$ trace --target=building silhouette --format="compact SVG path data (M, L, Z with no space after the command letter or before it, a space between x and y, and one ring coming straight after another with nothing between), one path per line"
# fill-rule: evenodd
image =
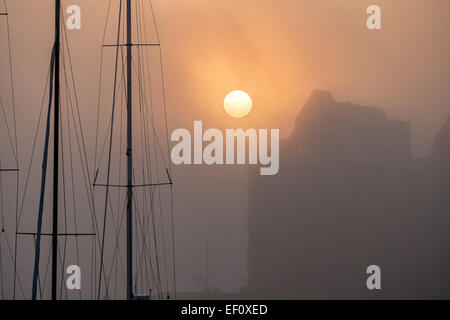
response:
M280 142L280 172L274 176L260 176L258 168L249 167L249 205L248 296L259 298L311 298L328 299L377 298L450 298L450 142L450 118L437 135L431 151L426 158L418 160L411 156L411 128L408 122L388 119L382 110L334 100L330 93L316 90L311 95L296 119L296 126L289 138ZM366 268L374 264L380 266L382 273L382 290L368 291L366 284Z

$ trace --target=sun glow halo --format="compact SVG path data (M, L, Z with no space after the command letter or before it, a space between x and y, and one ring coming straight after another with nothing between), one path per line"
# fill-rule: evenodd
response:
M235 118L240 118L244 117L249 114L252 109L252 101L250 96L246 92L239 90L234 90L227 95L224 100L224 108L227 114Z

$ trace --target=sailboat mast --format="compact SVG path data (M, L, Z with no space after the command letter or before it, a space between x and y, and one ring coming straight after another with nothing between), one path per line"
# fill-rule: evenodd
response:
M59 161L59 132L60 90L59 72L60 68L60 12L61 4L60 0L55 0L55 68L54 79L55 83L54 94L54 142L53 187L53 216L52 239L52 287L51 296L52 300L56 300L57 294L57 257L58 235L58 195Z
M132 41L131 14L131 0L127 0L126 7L127 5L127 148L126 152L127 160L127 213L126 218L127 260L127 299L129 300L133 299L132 278L132 210L132 199L133 195L132 180L132 60Z

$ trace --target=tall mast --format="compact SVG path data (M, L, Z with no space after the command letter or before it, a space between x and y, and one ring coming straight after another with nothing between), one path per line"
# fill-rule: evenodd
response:
M54 106L54 148L53 187L53 217L52 240L52 287L51 296L52 300L56 300L57 294L57 257L58 235L58 189L59 167L59 107L60 85L59 80L60 56L60 10L61 4L60 0L55 0L55 73L54 75L55 79Z
M132 278L132 210L132 199L133 195L132 180L132 60L132 43L131 14L131 0L127 0L127 78L127 148L126 152L127 160L127 214L126 218L127 258L127 299L129 300L133 299Z
M58 229L58 199L59 157L59 112L60 106L59 102L60 90L59 75L60 31L60 9L61 5L60 0L55 0L55 39L52 52L50 72L49 99L46 130L45 136L44 151L42 166L42 172L40 196L35 246L35 253L32 288L32 300L37 300L37 290L39 273L40 257L40 247L43 216L48 156L50 129L51 108L52 98L54 98L54 151L53 194L53 225L51 237L52 237L52 278L51 299L56 301L57 293L57 261ZM29 235L29 233L22 233L18 232L17 234Z

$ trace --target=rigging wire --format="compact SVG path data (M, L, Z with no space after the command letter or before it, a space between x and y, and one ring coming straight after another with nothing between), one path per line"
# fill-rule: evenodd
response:
M88 198L88 202L91 215L91 219L97 242L99 249L101 245L97 219L95 212L95 204L93 196L94 192L93 187L90 182L91 181L88 161L87 158L86 146L85 142L84 135L80 113L77 92L75 85L74 74L73 70L69 45L68 43L66 30L64 27L63 29L65 36L67 51L68 60L70 68L71 81L74 93L75 104L76 110L76 119L74 112L73 107L71 107L72 116L75 124L79 124L74 126L75 131L75 135L77 139L77 143L80 156L82 159L81 163L86 194Z
M11 42L10 31L9 18L7 14L6 17L7 38L8 48L9 70L10 77L11 93L12 105L13 123L14 143L14 147L12 147L13 155L15 159L16 164L16 168L18 168L19 159L18 156L17 130L16 125L16 118L15 95L15 90L13 78L12 58L11 49ZM7 8L5 0L4 0L4 5L7 13Z
M15 156L15 150L13 140L11 136L10 128L9 127L7 118L6 113L4 107L3 101L0 96L0 105L3 117L8 135L10 146L13 153L14 158ZM2 167L0 165L0 171ZM16 162L16 159L15 160ZM17 165L16 166L17 168Z
M109 18L110 11L111 7L111 0L109 0L108 7L106 15L106 21L103 33L101 51L100 59L99 82L98 90L99 94L98 98L97 111L96 136L95 140L94 161L94 167L92 168L97 168L97 151L98 145L99 123L101 98L101 93L102 82L103 64L104 50L103 46L106 35L107 25ZM96 249L95 245L94 238L92 244L91 267L91 273L93 280L93 282L91 278L91 300L95 294L96 272ZM95 187L92 191L93 193L93 198L95 198Z
M151 181L152 169L149 153L148 132L147 126L148 118L147 114L148 112L148 106L145 101L144 104L142 122L145 129L145 133L142 139L145 140L146 149L146 156L148 171L147 170L148 181ZM143 78L143 86L149 88L149 97L151 114L150 119L154 119L153 106L152 83L151 79L149 58L148 51L141 47L138 48L138 52L143 51L147 69L148 87L146 83L146 77ZM162 220L160 189L155 189L159 196L159 205L161 221L161 232L163 255L163 261L165 273L165 278L166 288L168 292L167 264L166 255L166 248L164 232L165 230ZM147 38L147 31L145 27L141 25L144 20L144 10L141 10L142 18L137 14L139 27L138 30L138 37L141 39L143 35L145 41ZM155 155L156 179L159 180L158 174L159 170L158 162L156 152ZM156 151L156 130L154 130L153 141L154 150ZM139 53L138 57L139 61L139 66L143 64L141 55ZM140 86L141 94L143 94L142 86ZM148 190L152 193L152 188Z
M145 98L142 88L142 65L141 52L142 47L137 47L138 66L137 71L139 87L139 108L141 115L145 109L143 107L143 95ZM138 262L139 267L138 272L136 275L136 281L135 286L137 286L137 278L139 271L141 276L141 287L143 287L142 284L143 278L142 274L143 270L142 265L146 259L144 254L145 250L146 229L143 231L141 226L142 236L142 251L140 255L136 254L136 258L139 257L140 263ZM144 152L141 152L142 158L142 165L144 169L145 166L145 158L148 160L148 150L143 148L143 143L147 134L147 129L143 120L143 117L140 118L141 123L140 127L141 139L141 150L145 152L146 157L144 157ZM139 2L137 2L135 7L136 9L137 31L138 43L143 43L142 37L141 24L139 12L143 13L142 10L139 10ZM145 223L146 204L145 197L145 190L142 190L143 198L143 210L142 219ZM148 87L149 90L150 100L152 95L151 86ZM143 169L142 173L143 182L145 182L145 174ZM151 174L151 169L147 170L147 175ZM145 143L145 144L147 148L147 143ZM148 181L152 181L149 178ZM145 82L144 85L145 88Z
M174 296L175 300L177 291L176 286L176 270L175 247L175 236L174 209L173 190L173 186L171 183L170 188L170 202L171 218L172 252L173 276L173 284ZM162 85L163 104L164 110L164 115L166 131L166 141L169 142L168 131L167 103L165 88L165 79L163 65L163 59L161 46L158 47L159 55L160 69ZM152 3L152 0L148 0L148 4L150 7L156 35L158 43L161 43L157 24ZM172 176L172 164L169 158L168 165L168 172L169 176ZM167 142L167 155L170 156L169 144Z
M119 52L119 48L117 45L116 49L115 64L114 78L113 95L113 100L112 107L110 136L109 151L108 159L107 178L107 183L105 195L105 205L103 223L102 242L100 258L100 265L99 282L97 299L100 299L102 272L103 267L104 251L105 239L107 216L107 210L109 195L109 185L110 179L111 161L112 147L113 137L114 123L114 119L116 100L117 77L117 73ZM122 0L120 0L119 11L119 18L117 36L117 44L119 44L121 25ZM108 294L107 287L105 287L106 295Z
M122 135L123 137L123 108L120 108L120 119L119 124L120 122L119 133L119 151L122 150L123 142ZM116 300L117 292L118 260L119 255L115 255L114 264L116 270L114 280L114 297ZM119 184L121 184L121 180L122 176L120 173L122 172L122 158L119 154L119 166L118 170L119 174ZM123 105L125 98L124 90L120 90L120 97L121 105ZM117 208L120 208L120 189L117 189ZM121 83L125 89L125 78L123 70L123 62L122 65L122 79ZM119 224L119 214L117 214L117 218L116 225L117 227ZM120 234L120 229L116 229L116 234ZM123 57L123 48L121 48L121 54ZM125 208L124 206L123 214L122 219L125 213ZM110 269L113 270L113 268ZM117 243L118 245L118 240ZM122 267L123 269L123 264Z
M19 185L19 176L18 172L19 164L18 147L17 136L15 92L14 80L13 75L12 53L11 44L10 27L8 13L8 9L5 0L3 0L4 8L5 12L6 30L7 43L8 49L9 75L11 95L12 113L12 122L13 139L11 136L10 127L4 111L3 103L0 98L0 102L10 143L11 148L15 163L16 173L15 180L15 215L17 220L18 207L18 203L19 195L18 197ZM12 295L14 300L16 293L16 263L14 258L13 261L14 274L13 287L13 293ZM3 221L2 224L2 234L5 233L6 241L8 237L5 231ZM0 266L2 270L2 277L3 275L3 259L1 263L0 261ZM17 237L15 237L14 245L15 249L17 245ZM3 287L2 289L2 297L3 295ZM1 240L0 242L0 248L1 246ZM3 279L2 281L2 287L3 285ZM0 168L1 171L1 165Z
M176 299L177 290L176 283L176 269L175 246L175 233L174 210L173 187L171 183L170 188L171 223L172 237L172 253L173 275L173 282L174 298ZM162 86L163 104L164 108L164 114L166 129L166 140L169 141L168 132L167 102L165 88L165 81L163 65L163 59L161 46L157 49L159 49L159 55L160 67ZM150 7L151 11L158 43L160 43L160 38L153 7L152 0L148 0ZM172 164L169 159L168 172L171 178L172 176ZM167 143L167 155L170 156L169 144Z
M64 73L67 86L66 87L66 98L69 102L72 118L74 122L75 135L76 137L78 148L81 159L81 163L84 181L85 181L85 187L89 201L88 201L91 213L91 217L94 230L96 225L95 210L92 205L93 201L92 195L92 191L89 187L89 167L87 161L86 150L83 131L79 109L77 93L75 85L74 76L70 54L70 51L66 31L63 27L65 37L63 37L67 49L68 61L70 69L69 69L71 77L74 95L77 118L75 115L69 88L68 89L70 83L67 78L68 73L64 57L64 44L63 47L63 57ZM75 230L75 234L77 234L76 212L75 199L74 197L73 170L71 138L71 133L69 132L70 157L71 162L70 163L72 178L72 198L74 202L73 206L74 210ZM64 163L64 151L62 152L63 162L63 177L64 181L63 185L64 189L63 191L64 195L64 205L66 232L67 230L67 208L66 185ZM79 259L78 246L78 237L76 237L77 253L77 260ZM70 131L69 111L67 115L68 126ZM34 154L35 142L34 143L32 154ZM67 239L64 246L66 252ZM28 183L29 171L26 178ZM31 169L32 158L29 165ZM26 191L25 190L23 198L24 200ZM40 115L38 123L39 125L41 115ZM23 200L21 209L22 210L24 201ZM60 260L64 263L65 259ZM53 81L51 77L50 82Z
M114 260L119 260L122 273L122 275L125 279L125 269L123 265L121 251L119 246L120 238L120 232L125 214L126 210L126 204L124 203L121 217L119 217L119 210L117 213L117 222L112 219L115 235L114 233L116 243L113 255L111 266L110 273L108 277L108 285L113 271L113 264ZM122 90L119 90L121 94L121 101L123 104L126 94L124 94L125 89L125 74L124 70L123 59L122 62L122 80L121 85L123 84ZM119 135L120 135L120 146L122 146L122 135L121 137L122 129L122 120L123 108L121 108L121 119ZM111 200L110 198L108 202L113 218L114 216L114 212ZM120 208L120 191L118 188L117 196L118 204L118 208ZM119 148L119 161L121 164L122 158L120 155L121 148ZM117 270L115 276L115 289L116 291L117 277ZM121 59L123 58L123 48L121 48ZM121 177L120 172L121 172L119 169L119 182Z
M18 241L17 243L18 230L22 216L26 193L27 193L30 175L35 152L36 148L36 144L41 120L44 107L45 99L47 91L50 82L49 80L51 67L48 71L43 94L42 97L41 106L38 118L31 154L26 176L23 193L18 214L16 214L16 225L15 244L13 262L14 260L14 290L13 299L15 299L15 295L16 279L19 283L19 286L22 287L20 277L17 270L17 259ZM22 288L23 299L25 295Z
M78 234L78 227L76 210L75 189L74 177L73 162L73 154L72 145L70 120L69 115L68 108L67 106L66 115L68 134L69 158L71 180L72 200L72 205L74 224L74 228L75 234ZM66 87L66 106L70 105L69 104L70 98L70 94L65 66L65 60L63 54L63 65L66 84L65 89ZM76 257L77 265L80 265L79 249L79 245L78 236L75 236L76 248ZM82 292L83 291L79 290L79 295L80 301L82 298Z
M153 239L155 250L157 268L159 268L158 242L156 229L155 212L159 209L161 230L160 230L163 252L163 263L165 271L165 286L169 294L169 287L167 274L168 268L166 257L166 247L164 229L161 193L159 189L149 188L150 199L151 204L150 208L152 219L145 219L145 213L148 209L147 202L147 197L142 194L144 200L142 210L142 217L139 217L140 210L136 203L137 199L133 199L139 219L135 221L139 226L141 234L140 242L142 245L142 250L139 255L136 255L136 259L140 259L140 272L141 286L142 288L143 274L142 266L147 267L147 257L148 255L151 269L152 269L151 254L145 243L151 239L146 236L149 231L149 223L152 222L153 230ZM139 104L141 112L141 143L146 146L141 149L147 151L142 156L142 163L143 167L147 166L147 177L143 171L142 180L148 179L148 181L152 181L152 169L149 151L149 140L147 123L149 117L153 130L153 143L155 150L158 149L164 163L166 159L164 156L153 118L153 114L151 88L151 79L149 74L148 77L149 85L146 84L146 77L142 75L143 59L147 58L147 69L150 70L149 57L146 50L143 54L142 48L138 47L138 63L139 95ZM86 181L90 181L89 176L84 138L80 120L78 101L75 90L76 109L78 116L78 122L79 128L75 125L75 131L80 155L84 149L84 159L82 155L83 176L87 187ZM171 230L172 232L172 242L173 284L174 296L176 293L175 253L174 221L173 216L173 188L171 184L170 189ZM71 138L69 116L69 111L67 117L69 140L70 170L71 174L73 210L75 226L77 228L76 208L74 192L74 183ZM166 134L166 138L168 142L167 108L166 104L162 56L161 50L159 47L160 62L162 82L164 113ZM90 207L94 230L98 230L98 224L96 220L94 201L94 188L90 189L85 187L88 194ZM32 159L31 158L25 186L25 190L20 207L20 211L16 209L16 230L20 223L20 218L22 213L25 196L27 188ZM94 168L100 164L102 157L97 158L98 138L100 105L101 97L99 93L97 125L95 151ZM136 16L138 20L138 40L142 40L142 33L143 31L146 38L146 28L142 26L140 15L136 11ZM101 255L101 259L103 259L106 219L106 212L104 216L103 235L102 244L100 245L100 237L98 232L96 232L97 240L102 251ZM64 198L65 228L67 233L67 213L66 190L66 180L63 181L64 191ZM117 260L121 261L120 256L120 249L117 242L114 252L118 251L118 254L114 256L113 260L115 261L116 268L116 278L117 276ZM101 75L103 68L103 46L101 56L99 89L102 85L102 79ZM152 5L150 0L148 0L154 21L157 37L159 43L159 36L157 28ZM144 87L150 88L150 103L148 104L143 88ZM113 126L112 120L108 129L111 133L110 140L110 148L109 157L111 157L111 150ZM118 241L120 234L120 226L115 222L116 238ZM161 286L161 279L159 270L157 271L159 292L162 293ZM102 272L104 274L103 266L101 266L99 276L99 292L100 292ZM155 191L159 201L159 208L156 208L153 203L155 199ZM72 102L69 91L66 87L66 101ZM167 169L170 176L172 171L169 157ZM105 285L106 294L108 297L108 285L110 277L109 275ZM155 154L155 162L156 172L159 172L157 156ZM109 1L107 16L107 24L109 18L111 1ZM68 88L69 82L67 80L67 71L64 63L64 73L66 77L66 82ZM76 238L77 254L77 261L79 258L78 245L78 238ZM70 59L70 53L68 52L69 57L70 69L73 78L73 72ZM106 198L105 203L105 212L107 209L107 203L111 206L110 202ZM71 105L72 117L76 123L73 107ZM34 154L36 140L36 136L33 144L32 155ZM66 249L67 241L65 241L63 257L65 257ZM118 49L116 49L116 64L115 73L117 73L117 55ZM39 125L43 107L42 103L38 124ZM106 35L106 24L103 36L103 43ZM65 171L63 162L63 179L65 179ZM170 155L169 150L169 145L167 142L167 154ZM114 81L114 90L116 90L116 78ZM148 271L145 271L147 282L148 280ZM63 149L62 154L63 159L65 158ZM17 155L17 142L15 148ZM65 40L68 48L67 37ZM148 106L151 111L149 116ZM117 215L117 221L119 221L119 215ZM120 33L120 22L119 24L119 35ZM73 86L75 89L75 84L73 80ZM115 116L113 110L112 118ZM118 203L121 201L118 196ZM62 261L64 266L65 258ZM84 166L83 161L87 163ZM151 271L153 279L153 270ZM14 250L16 255L17 249ZM122 60L122 68L123 66L123 58ZM114 101L116 95L114 93ZM142 131L144 126L144 133Z
M44 152L42 166L41 188L40 195L38 215L37 226L37 233L35 252L35 256L33 276L32 299L34 300L36 299L37 279L39 272L40 248L42 221L44 201L44 196L46 181L46 177L48 154L48 150L50 130L50 123L51 109L53 94L53 78L55 59L55 50L56 46L54 45L52 50L51 59L49 93L49 99L47 117L46 128L45 133Z
M11 46L11 40L10 31L9 18L6 14L7 37L8 41L8 49L9 65L10 79L12 100L13 122L14 132L15 152L16 168L19 169L19 156L18 152L17 129L16 112L15 95L15 91L13 75L12 59ZM13 300L15 297L17 265L16 263L17 245L17 222L16 225L14 247L15 256L14 261L14 273L13 296ZM19 173L17 170L16 175L16 185L15 208L15 215L17 220L19 205ZM4 6L6 11L8 11L6 1L4 0Z
M60 136L62 139L61 148L61 152L60 159L61 157L62 181L63 197L64 227L64 231L67 235L68 231L67 226L67 208L66 185L66 180L65 159L64 138L63 125L59 125ZM61 259L60 246L58 246L58 255L60 263L61 270L64 270L64 266L66 261L67 247L67 237L64 237L63 255ZM65 76L63 79L63 85L66 79L66 103L68 106L67 99L68 101L67 93L67 89L68 85L67 81L65 65L64 60L64 45L62 51L63 69L63 73ZM65 276L64 271L61 272L60 293L60 299L62 299L63 290L64 276ZM63 115L63 108L60 108L59 117L59 123L63 123L62 119ZM61 102L62 98L62 93L59 98L60 102L59 105L62 106ZM67 298L67 290L66 292L66 300Z
M101 94L100 94L102 86L103 63L104 53L104 49L103 45L104 45L109 17L111 6L111 0L109 0L109 2L106 17L106 21L103 32L101 51L100 58L99 83L98 88L99 96L98 94L97 113L96 134L95 144L94 155L94 168L97 168L97 150L98 146L99 124L100 112L101 98Z
M173 189L170 187L170 198L172 246L172 255L173 289L169 289L166 238L163 215L161 190L150 187L143 189L142 195L137 195L132 199L135 210L135 232L134 236L136 253L134 259L138 267L134 276L134 289L143 288L145 282L147 286L150 286L149 280L154 284L158 297L162 298L163 290L170 297L169 291L173 290L176 298L175 269L175 246L173 214ZM117 103L116 98L117 91L122 98L122 89L127 94L125 85L121 88L121 82L117 85L118 77L118 49L120 45L120 60L122 67L122 80L125 81L124 74L124 56L119 41L119 34L123 39L124 31L120 28L122 0L119 11L119 23L116 50L116 63L114 71L114 81L113 109L104 139L101 148L99 144L100 122L100 108L102 97L99 91L97 111L97 118L94 167L96 180L102 160L106 150L106 144L109 137L107 179L106 188L104 208L102 242L100 246L100 268L97 297L99 298L101 285L104 281L106 287L112 286L112 274L114 273L114 298L117 290L118 261L122 267L122 262L119 245L125 211L118 211L115 216L111 201L110 180L113 135L116 130L113 121L115 112L114 107ZM168 137L167 112L163 82L164 121L167 144L167 156L163 151L157 127L154 121L152 90L150 71L150 58L148 52L137 46L137 60L132 59L132 66L133 72L137 79L140 117L142 156L140 160L142 164L142 175L143 185L150 184L153 179L160 180L158 175L159 169L159 155L164 163L171 184L171 169ZM105 239L108 210L111 211L113 225L115 232L115 241L111 263L108 274L102 282L102 278L106 268L104 258L106 247ZM144 18L143 10L145 6L142 0L135 3L137 26L137 39L139 43L148 36L143 22ZM102 74L103 70L104 52L102 44L99 88L100 92L103 81ZM122 109L121 107L119 136L120 152L122 148ZM102 41L104 45L105 36L110 14L110 0ZM119 182L117 186L121 186L121 179L122 157L119 153ZM121 203L120 188L117 190L117 203L119 208ZM162 257L162 262L164 273L159 272L160 257ZM162 55L159 48L160 66L162 72ZM161 274L164 274L165 290L162 286ZM144 93L144 87L149 93L149 101ZM153 18L154 18L153 8L149 2ZM159 222L154 216L159 212ZM151 227L153 236L148 237ZM153 269L153 259L157 270ZM136 180L134 170L132 179ZM158 252L161 248L163 250L162 255ZM156 231L159 223L160 232ZM109 296L107 288L105 296ZM153 133L153 139L148 135ZM159 205L153 202L159 200ZM157 172L153 178L153 171ZM151 215L147 220L147 213ZM150 270L146 267L150 264ZM148 71L147 76L144 71Z

